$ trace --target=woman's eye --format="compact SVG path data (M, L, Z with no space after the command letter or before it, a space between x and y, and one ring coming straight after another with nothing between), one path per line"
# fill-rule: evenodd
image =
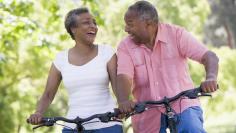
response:
M97 25L96 21L85 21L81 23L84 25Z

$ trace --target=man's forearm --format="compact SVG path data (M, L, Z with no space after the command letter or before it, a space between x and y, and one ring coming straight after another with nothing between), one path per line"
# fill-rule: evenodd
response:
M205 53L202 59L202 62L205 68L206 74L206 79L212 79L212 78L216 80L217 79L218 71L218 64L219 60L215 53L214 53L210 51L206 52L208 53Z
M118 103L124 102L130 100L129 97L131 94L132 80L130 79L126 76L122 74L120 75L118 75L117 78L117 95Z

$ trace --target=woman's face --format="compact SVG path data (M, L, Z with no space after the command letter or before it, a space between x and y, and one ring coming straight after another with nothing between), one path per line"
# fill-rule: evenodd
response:
M97 26L96 21L93 16L89 13L83 13L78 16L76 16L77 26L74 28L72 28L72 31L74 35L76 41L77 40L81 42L84 43L92 44L94 41L98 30Z

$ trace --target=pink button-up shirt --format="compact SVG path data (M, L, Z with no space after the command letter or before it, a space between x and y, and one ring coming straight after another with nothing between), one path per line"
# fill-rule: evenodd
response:
M158 26L158 32L156 37L155 44L153 50L148 49L144 44L137 45L133 42L129 36L122 40L118 47L117 53L118 57L118 68L117 73L127 75L133 79L134 83L132 90L132 93L136 101L139 102L147 100L161 100L164 96L171 97L177 94L182 91L194 88L193 83L189 74L188 69L187 59L189 58L199 62L204 54L207 52L207 49L188 32L182 28L175 26L167 24L160 23ZM151 109L141 114L135 115L132 118L132 124L135 133L155 133L160 130L160 122L161 114L165 111L163 107L156 109ZM187 99L183 99L177 101L171 104L173 108L177 113L183 112L182 111L191 106L200 106L198 99L193 100Z

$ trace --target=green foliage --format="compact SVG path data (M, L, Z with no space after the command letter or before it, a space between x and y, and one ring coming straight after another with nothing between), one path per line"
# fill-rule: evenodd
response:
M0 28L1 26L0 33L1 33L0 38L1 38L0 45L0 51L1 56L0 61L0 81L1 79L0 86L0 103L1 107L0 114L2 121L0 122L1 132L17 132L22 127L19 123L23 121L23 113L19 113L22 103L31 103L30 100L25 98L25 96L19 93L18 86L21 79L26 77L26 75L22 73L24 66L19 65L22 60L20 54L20 48L19 44L22 42L22 37L29 36L31 31L35 28L35 25L29 21L26 17L28 16L32 9L32 3L28 2L26 3L13 1L5 5L1 3L0 16L1 16L0 21ZM8 126L14 128L7 128Z
M0 127L2 133L15 132L21 133L31 131L32 126L25 123L25 119L34 112L37 101L41 95L46 81L48 70L55 55L59 50L70 47L74 44L64 28L64 17L69 10L75 8L82 6L86 6L90 8L96 19L99 26L99 31L96 42L99 43L107 43L116 46L121 39L125 34L123 16L128 6L136 0L116 0L112 1L106 0L85 0L78 2L63 0L52 1L42 0L0 0L0 90L0 118L1 116ZM157 7L161 21L181 25L198 35L201 35L204 21L209 11L206 0L179 0L175 1L171 0L149 0ZM235 110L236 105L230 102L235 94L235 88L236 84L235 71L236 64L233 58L236 52L225 48L214 49L220 58L220 68L219 77L220 91L215 94L214 99L204 101L204 107L206 106L208 110L206 114L209 118L224 111L227 112ZM67 96L63 90L59 88L55 101L48 110L45 115L50 116L64 115L66 111L67 101ZM204 78L204 72L202 67L196 63L190 62L190 68L191 74L197 86ZM46 128L38 131L52 132L54 128L48 129ZM129 121L124 125L129 125Z
M160 19L161 22L165 22L179 25L184 27L188 30L192 32L200 38L202 34L203 30L204 23L210 10L208 5L207 0L175 0L177 1L169 0L148 0L155 5L158 11ZM103 43L108 43L114 46L117 45L122 38L126 33L124 31L124 24L123 17L129 5L133 4L136 0L122 1L115 1L99 0L99 3L95 0L94 0L97 5L97 7L101 16L104 18L104 26L100 27L100 31L99 32L97 41ZM109 5L105 9L103 5Z
M230 112L235 110L236 108L236 104L227 104L230 103L235 103L236 101L234 98L234 97L236 93L236 79L234 75L236 74L236 68L235 70L236 65L234 57L236 56L236 50L230 50L230 49L226 47L223 47L219 49L213 49L213 51L215 51L219 57L220 60L219 65L219 76L218 74L219 88L220 88L218 92L214 95L214 99L210 103L207 108L211 108L212 112L210 113L220 114L220 113L225 111Z
M206 127L209 133L210 132L228 132L230 133L235 131L236 130L232 128L235 126L234 119L232 119L236 117L236 111L235 113L236 107L236 101L234 97L235 97L236 93L236 77L234 76L236 73L236 61L235 63L236 50L232 50L226 47L222 47L218 49L214 48L211 49L218 55L219 59L219 69L218 80L219 88L220 88L217 92L213 93L213 98L201 98L202 102L204 111ZM201 65L194 62L190 62L190 69L192 78L196 85L199 85L205 78L205 74ZM219 130L217 131L215 130L216 126Z
M209 13L209 6L207 2L207 0L175 0L177 1L169 0L161 1L163 0L158 0L154 2L156 5L159 12L159 15L161 19L161 21L166 22L172 23L183 26L190 31L196 34L201 34L203 29L203 25L206 18Z
M236 24L235 26L236 20L236 15L235 11L236 9L236 5L235 0L212 0L214 1L209 1L211 9L211 14L210 14L206 23L205 30L205 40L209 43L213 44L215 46L227 46L231 48L236 48Z
M32 88L42 87L42 83L35 85L40 78L45 77L45 71L50 65L45 65L48 60L52 58L51 51L55 50L55 46L51 47L53 44L53 42L44 38L40 36L45 36L50 32L48 27L53 27L57 26L58 28L58 23L53 25L53 20L49 20L52 19L57 20L59 17L53 14L50 16L48 16L48 25L51 25L43 29L41 25L40 21L32 17L36 15L35 7L33 7L39 3L34 3L30 1L4 1L0 5L1 6L0 13L0 27L1 37L0 46L0 80L1 78L0 87L0 96L1 100L0 103L1 107L0 114L2 121L0 122L1 132L20 132L23 127L24 129L25 120L34 109L36 104L36 100L35 96L38 97L39 96L38 91ZM50 12L56 10L49 10L52 8L49 8L48 11L44 9L44 11ZM42 32L40 31L47 29L48 32ZM43 16L38 15L38 19ZM56 31L52 30L50 31L54 33ZM59 38L57 41L60 42Z

